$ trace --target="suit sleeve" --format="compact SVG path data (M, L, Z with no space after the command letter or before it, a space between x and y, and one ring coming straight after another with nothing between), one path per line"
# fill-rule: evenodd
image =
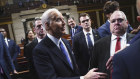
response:
M119 53L123 53L121 52L117 53L119 54L115 54L113 58L113 68L112 79L129 79L128 76L129 75L126 68L127 68L124 61L123 62L123 58Z
M5 42L3 40L4 46L4 52L5 60L7 64L7 66L11 69L12 69L12 71L12 73L15 69L15 67L12 61L12 59L10 55L10 53L7 47ZM11 70L9 70L10 73L11 71Z

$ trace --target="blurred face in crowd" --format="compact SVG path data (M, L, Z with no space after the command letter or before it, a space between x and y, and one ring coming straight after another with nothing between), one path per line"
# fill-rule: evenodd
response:
M7 37L7 33L6 33L5 29L1 28L0 30L0 34L1 32L3 36L6 37Z
M140 15L140 0L137 0L137 4L136 5L138 14Z
M68 20L68 25L72 28L74 28L76 26L76 22L71 18L69 19Z
M28 33L27 39L28 38L29 40L33 40L35 36L34 35L33 31L30 30Z
M36 20L35 23L35 29L34 30L37 35L37 37L41 39L46 35L46 31L43 29L42 22L41 20Z
M89 31L91 27L91 19L87 16L81 16L80 19L80 24L83 28L85 31Z
M121 11L116 11L111 15L110 20L110 27L111 33L117 36L121 36L125 33L128 26L128 24L125 14Z
M60 38L65 32L65 23L63 15L59 12L55 11L52 11L50 15L48 16L52 16L50 18L50 22L48 23L46 23L46 28L48 29L47 32L48 33L52 35L57 38Z

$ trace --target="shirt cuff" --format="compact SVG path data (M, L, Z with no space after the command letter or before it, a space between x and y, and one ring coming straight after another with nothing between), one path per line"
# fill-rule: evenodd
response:
M84 76L80 76L80 79L84 79Z

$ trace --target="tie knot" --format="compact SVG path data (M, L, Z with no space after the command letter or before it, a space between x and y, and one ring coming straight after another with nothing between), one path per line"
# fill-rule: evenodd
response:
M120 40L121 39L118 35L117 38L117 40Z
M85 34L88 35L90 35L90 33Z

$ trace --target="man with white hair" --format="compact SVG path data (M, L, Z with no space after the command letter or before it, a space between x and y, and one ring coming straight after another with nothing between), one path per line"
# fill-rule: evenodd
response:
M71 47L70 43L66 40L60 37L65 33L65 23L63 15L56 9L49 9L43 13L42 18L42 23L44 28L46 29L47 33L46 37L37 45L33 51L33 55L34 63L36 69L39 77L41 79L81 79L79 78L90 79L105 78L106 76L106 74L98 72L94 72L96 71L96 69L92 69L84 76L80 76L78 70L76 63L76 62L72 53Z
M136 40L135 41L135 42L128 47L114 55L113 60L113 70L112 79L140 79L140 61L139 63L140 57L140 39ZM136 6L137 8L138 13L140 16L140 0L137 0Z
M114 12L113 13L110 18L110 30L112 34L101 39L94 44L93 50L90 63L90 68L99 68L99 72L104 72L108 74L108 76L109 74L108 79L113 78L110 76L112 76L110 71L112 70L112 58L115 53L119 50L125 47L127 43L128 42L135 36L126 32L128 26L128 22L125 14L123 13L125 12L120 11L116 11Z

